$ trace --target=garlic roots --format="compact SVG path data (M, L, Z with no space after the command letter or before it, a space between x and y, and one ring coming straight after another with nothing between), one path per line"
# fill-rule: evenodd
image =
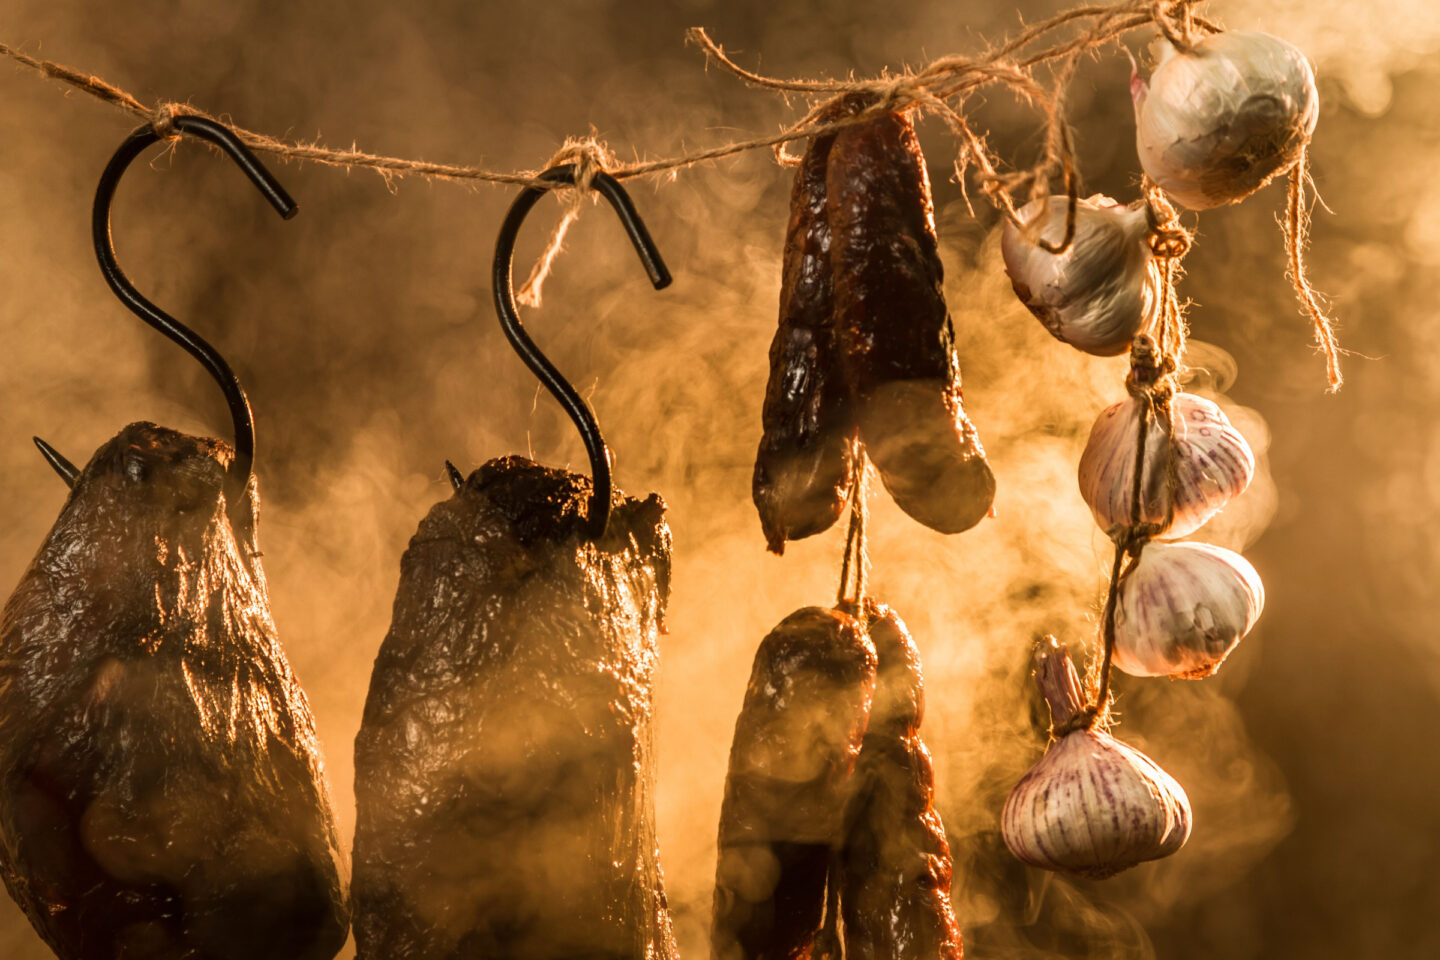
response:
M1138 522L1155 525L1155 535L1178 539L1194 532L1249 486L1256 466L1250 446L1215 403L1193 394L1179 393L1170 398L1171 429L1154 416L1147 427L1145 459ZM1140 402L1131 397L1106 409L1096 421L1080 461L1078 476L1080 491L1101 529L1114 539L1124 539L1130 525ZM1168 475L1167 443L1174 470L1173 489Z
M1048 199L1048 218L1037 237L1027 237L1025 230L1007 221L1002 236L1002 256L1017 296L1056 338L1095 356L1112 356L1126 352L1134 336L1150 326L1160 301L1160 279L1146 236L1151 226L1146 208L1130 209L1100 194L1077 202L1073 241L1063 253L1051 253L1039 245L1038 239L1057 247L1066 233L1068 197L1055 195ZM1042 211L1042 201L1036 199L1019 212L1026 224L1033 224Z
M1249 31L1229 31L1206 37L1189 52L1178 52L1162 39L1161 59L1148 84L1133 76L1131 85L1137 121L1137 149L1144 172L1170 196L1193 211L1207 209L1242 200L1296 163L1310 139L1318 118L1318 95L1312 68L1299 48L1268 34Z
M1113 664L1132 676L1205 677L1213 673L1259 618L1264 602L1263 586L1253 566L1237 553L1212 545L1192 542L1172 543L1155 542L1145 545L1134 567L1121 579L1116 598Z
M1149 758L1098 728L1077 728L1060 736L1011 791L1002 812L1002 832L1006 845L1018 859L1033 866L1095 878L1105 878L1144 861L1162 858L1180 850L1191 831L1191 810L1183 788ZM1081 710L1080 685L1066 648L1047 637L1035 654L1035 677L1050 707L1053 729L1061 728Z

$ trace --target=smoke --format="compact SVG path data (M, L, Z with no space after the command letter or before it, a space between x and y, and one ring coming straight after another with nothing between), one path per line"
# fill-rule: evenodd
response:
M1424 271L1435 262L1433 162L1440 148L1427 55L1440 45L1420 2L1344 13L1284 0L1219 5L1225 23L1283 33L1317 59L1324 106L1313 154L1321 192L1340 216L1317 216L1312 270L1343 316L1350 357L1346 391L1331 399L1282 275L1276 189L1204 217L1181 294L1194 297L1193 388L1219 400L1262 463L1251 490L1198 537L1246 552L1267 583L1268 610L1216 678L1190 684L1117 677L1123 737L1183 783L1195 807L1195 834L1180 854L1102 883L1046 877L1013 862L995 834L1004 794L1040 753L1045 720L1027 676L1030 640L1051 631L1078 649L1093 639L1110 548L1077 494L1074 471L1094 416L1123 395L1124 361L1091 359L1054 342L1016 301L1000 267L994 213L977 202L974 218L947 172L955 145L938 123L922 126L969 409L999 481L995 518L958 538L916 526L872 483L871 590L905 617L924 656L939 805L956 852L955 902L971 957L1270 956L1369 951L1366 930L1395 958L1435 948L1433 858L1440 843L1431 795L1440 767L1399 747L1440 699L1429 616L1440 569L1435 311ZM116 247L138 286L218 345L242 376L258 416L262 547L281 639L315 709L344 837L353 833L352 752L372 660L388 625L401 551L431 504L448 496L443 459L465 470L509 452L588 472L574 429L507 347L490 310L489 257L508 192L272 163L302 212L283 224L222 157L189 143L128 174L115 207ZM143 10L11 0L4 40L107 77L143 97L185 98L252 128L387 153L516 169L541 165L567 136L594 130L620 154L662 155L777 126L794 110L711 70L680 43L684 27L701 22L743 62L779 75L861 75L975 47L1015 26L1013 9L959 11L952 5L708 3L399 6L362 0L339 12L262 0L224 4L155 0ZM629 188L676 277L671 289L653 292L607 207L587 205L526 328L594 406L627 494L665 496L675 540L673 588L656 692L659 844L682 956L705 957L718 814L732 726L759 639L794 608L828 602L837 587L843 530L790 545L783 560L767 555L748 492L777 297L789 178L762 150ZM219 392L175 347L142 328L107 292L88 247L88 209L98 172L129 126L111 110L9 70L0 71L7 135L0 143L0 212L13 234L0 267L9 362L0 367L0 584L14 584L57 512L65 491L28 445L37 432L79 462L127 421L145 418L201 435L230 436ZM1070 100L1086 189L1130 200L1136 193L1126 58L1110 51L1082 69ZM1000 153L1024 165L1038 146L1038 120L1003 94L970 104ZM0 905L0 949L20 960L47 955L21 915ZM539 252L560 205L547 199L530 219L517 251L517 273ZM1024 2L1027 21L1062 4ZM1329 915L1328 935L1297 918Z

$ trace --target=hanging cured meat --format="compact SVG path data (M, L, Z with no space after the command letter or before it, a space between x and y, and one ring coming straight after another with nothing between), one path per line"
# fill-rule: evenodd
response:
M720 822L718 863L711 939L713 960L785 960L808 957L822 918L826 896L827 868L844 835L844 815L875 684L876 654L860 623L841 611L809 606L790 615L763 640L758 651L734 734Z
M229 446L136 422L105 444L80 474L60 516L5 607L0 627L0 863L6 885L42 937L63 960L134 958L328 960L346 939L347 907L336 833L311 711L277 640L256 541L257 489L253 478L228 513L224 490Z
M918 733L924 710L924 687L918 650L901 619L887 606L866 600L867 630L877 652L878 672L874 700L855 775L856 790L844 852L843 913L846 960L959 960L963 953L960 932L950 902L952 860L943 824L934 806L934 779L931 755Z
M903 114L891 112L839 130L829 153L826 181L829 214L834 305L839 353L852 394L860 436L888 492L909 516L941 533L957 533L972 527L990 512L996 486L974 426L965 414L952 325L942 291L943 270L938 254L929 179L912 124Z
M912 125L904 115L891 111L811 139L795 178L783 257L780 321L770 352L770 367L752 490L769 550L782 554L785 543L827 530L842 513L854 480L857 435L894 500L914 519L942 533L959 533L977 524L991 509L996 486L974 426L965 413L952 324L944 298L928 176ZM871 101L854 93L835 102L819 119L831 121L858 115Z
M783 554L785 541L802 539L828 529L842 513L853 480L852 449L855 427L833 322L833 287L830 260L831 236L826 196L826 164L834 136L812 138L795 178L784 249L779 327L770 347L770 370L762 415L763 433L755 463L752 492L769 550Z
M672 958L675 954L655 840L651 686L669 586L670 536L661 499L612 498L607 532L592 543L585 533L591 487L589 479L508 456L483 465L425 517L404 556L391 627L377 657L356 748L355 933L360 957L387 960L422 958Z

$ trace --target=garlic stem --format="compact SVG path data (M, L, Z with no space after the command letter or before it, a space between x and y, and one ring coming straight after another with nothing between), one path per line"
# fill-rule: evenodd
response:
M1047 635L1038 644L1033 657L1035 681L1050 710L1052 732L1066 726L1083 709L1084 699L1078 675L1069 656L1068 649L1052 635Z

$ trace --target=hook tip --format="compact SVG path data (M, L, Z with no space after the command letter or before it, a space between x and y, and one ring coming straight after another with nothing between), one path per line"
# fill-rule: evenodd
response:
M464 476L452 462L447 459L445 465L448 477L455 491L459 491L464 483Z
M81 471L57 450L40 437L32 435L32 441L46 461L72 490Z

